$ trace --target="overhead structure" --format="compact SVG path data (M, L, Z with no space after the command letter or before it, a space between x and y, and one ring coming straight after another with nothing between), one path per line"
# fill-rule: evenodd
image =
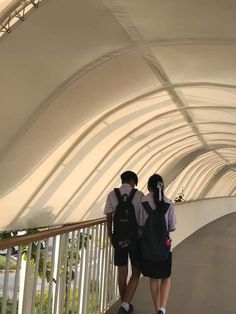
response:
M114 186L119 185L119 173L129 168L139 174L139 188L145 191L148 177L156 171L164 176L167 194L174 199L183 189L185 200L236 195L236 2L232 0L183 0L179 1L143 0L48 0L38 1L38 10L33 9L35 1L0 1L0 22L5 23L8 16L12 17L18 5L27 4L28 8L23 20L16 17L10 27L10 32L4 32L0 40L0 81L1 93L0 116L0 196L1 230L10 230L88 220L101 216L107 192Z

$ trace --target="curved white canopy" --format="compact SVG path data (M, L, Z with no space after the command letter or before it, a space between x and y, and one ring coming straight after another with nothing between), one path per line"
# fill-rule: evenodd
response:
M148 177L156 171L165 178L166 192L173 199L183 188L186 200L212 197L236 195L236 26L236 2L232 0L191 0L173 1L151 0L79 0L44 0L37 10L30 10L24 22L18 21L10 34L5 34L0 40L1 97L0 114L0 190L1 230L6 230L87 220L101 216L107 192L114 186L119 184L119 173L127 169L135 170L140 176L139 188L144 190Z

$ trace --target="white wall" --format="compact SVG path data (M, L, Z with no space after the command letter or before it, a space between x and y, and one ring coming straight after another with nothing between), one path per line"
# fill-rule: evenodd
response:
M172 234L173 244L173 248L186 238L199 229L209 223L219 218L236 211L236 197L219 197L221 198L206 199L186 202L175 204L176 209L177 221L177 226L176 231Z

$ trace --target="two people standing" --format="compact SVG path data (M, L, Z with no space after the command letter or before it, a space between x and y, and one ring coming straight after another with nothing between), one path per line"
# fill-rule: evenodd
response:
M134 309L131 301L136 290L140 277L140 273L150 278L150 289L156 313L161 314L165 314L170 287L170 280L172 260L170 232L175 230L176 220L174 207L170 200L164 195L164 185L163 180L160 175L155 174L148 179L148 188L149 192L146 196L135 188L138 183L138 177L133 171L127 171L121 174L121 187L109 193L104 212L107 216L107 225L108 235L114 248L114 262L118 269L118 282L120 295L122 303L120 308L118 314L132 313ZM128 268L128 259L130 259L132 270L131 276L127 284ZM157 255L152 253L156 251Z

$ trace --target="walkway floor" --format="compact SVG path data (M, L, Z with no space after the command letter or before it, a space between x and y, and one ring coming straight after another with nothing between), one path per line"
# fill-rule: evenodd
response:
M236 314L236 212L219 219L207 225L188 238L175 248L173 255L173 266L172 285L168 308L168 314ZM135 308L134 314L154 314L148 284L148 280L145 278L140 281L139 287L133 301ZM116 314L120 304L115 304L106 314Z

